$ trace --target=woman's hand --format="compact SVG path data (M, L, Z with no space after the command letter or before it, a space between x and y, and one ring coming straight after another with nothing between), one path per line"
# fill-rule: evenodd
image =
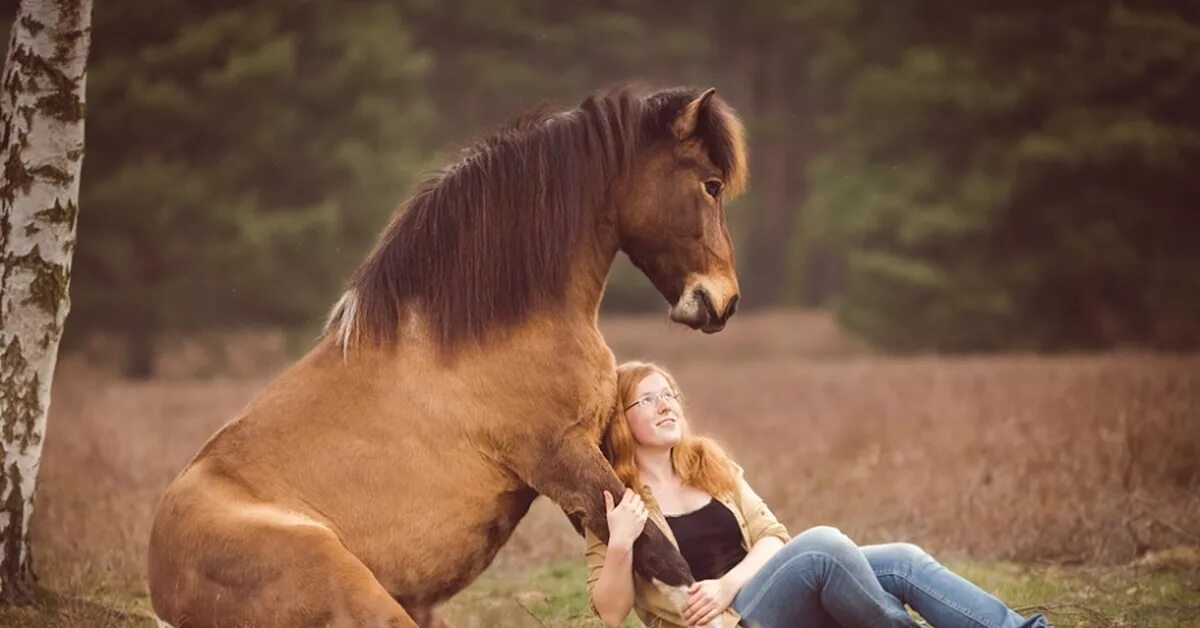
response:
M688 599L681 609L683 617L688 626L703 626L717 617L729 607L736 593L733 587L721 579L712 579L694 583L690 586Z
M648 515L646 507L640 496L627 487L620 502L615 507L612 493L604 491L609 537L608 546L624 549L632 549L633 544L643 530Z

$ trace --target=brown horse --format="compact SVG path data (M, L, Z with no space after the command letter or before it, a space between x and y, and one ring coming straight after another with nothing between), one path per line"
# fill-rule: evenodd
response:
M622 485L596 446L616 400L614 358L597 328L598 308L614 256L623 249L671 304L671 319L711 333L720 330L733 312L739 294L722 201L743 189L747 174L741 124L712 90L671 89L645 95L623 88L591 97L575 110L526 118L473 148L416 192L389 225L334 310L324 338L210 439L167 490L154 520L149 549L149 588L157 616L179 628L219 626L439 626L433 608L471 582L492 560L539 492L603 538L608 538L602 491L620 493ZM649 525L634 548L636 570L669 586L691 582L687 565L658 529Z

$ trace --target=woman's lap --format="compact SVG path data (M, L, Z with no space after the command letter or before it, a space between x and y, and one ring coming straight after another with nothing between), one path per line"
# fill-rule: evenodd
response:
M905 542L859 547L833 527L819 527L805 531L790 542L759 571L734 599L733 606L745 619L744 624L769 628L798 625L819 627L856 626L916 626L904 607L906 602L937 628L1021 628L1047 625L1040 617L1023 620L1000 601L943 567L917 546Z
M764 627L803 625L818 628L845 626L916 626L900 601L884 591L863 554L851 541L834 528L818 527L806 531L795 538L776 554L736 596L733 605L747 624Z

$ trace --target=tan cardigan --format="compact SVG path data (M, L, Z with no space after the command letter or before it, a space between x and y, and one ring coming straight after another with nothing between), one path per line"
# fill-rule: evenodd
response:
M747 552L761 539L773 535L786 542L791 539L789 533L745 480L743 469L735 464L737 490L731 494L713 496L733 513L738 522L743 538L743 547ZM635 572L634 576L634 609L641 620L650 628L687 628L677 608L657 587ZM588 572L587 585L591 609L596 612L592 596L606 557L607 545L588 529L585 533L586 550L585 555ZM648 519L661 529L674 546L679 546L661 511L653 504L647 503ZM723 614L728 626L736 626L741 617L731 607Z

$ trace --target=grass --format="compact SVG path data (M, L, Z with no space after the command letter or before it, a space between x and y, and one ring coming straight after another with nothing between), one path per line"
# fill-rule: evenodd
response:
M1137 564L1119 567L1031 567L1003 561L949 560L947 565L1027 615L1042 611L1059 627L1102 628L1123 626L1153 628L1200 627L1200 564L1193 549L1191 563L1151 566ZM563 628L581 626L603 626L588 610L582 565L560 564L533 570L522 578L485 577L447 605L446 616L456 628L476 628L491 626ZM640 626L632 617L623 625Z
M25 628L156 628L148 599L105 595L82 597L62 595L43 588L37 592L35 603L27 607L0 607L0 627Z
M1043 612L1059 627L1098 628L1118 627L1179 628L1200 625L1200 551L1194 549L1155 553L1137 563L1119 567L1026 566L1008 562L959 559L946 561L948 566L1027 614ZM511 627L582 628L603 626L588 609L582 564L574 562L538 567L519 575L490 572L447 604L443 613L455 628ZM36 628L133 627L153 626L146 598L121 599L111 596L94 599L67 599L44 593L35 607L22 609L0 609L0 626ZM631 616L623 626L634 627L642 624Z
M1194 549L1184 549L1185 561L1164 561L1156 565L1154 558L1182 553L1176 550L1153 554L1135 564L1119 568L1050 566L1031 568L1005 562L947 561L952 569L1004 600L1025 615L1043 611L1055 625L1094 628L1126 626L1143 628L1194 627L1200 625L1200 554Z

